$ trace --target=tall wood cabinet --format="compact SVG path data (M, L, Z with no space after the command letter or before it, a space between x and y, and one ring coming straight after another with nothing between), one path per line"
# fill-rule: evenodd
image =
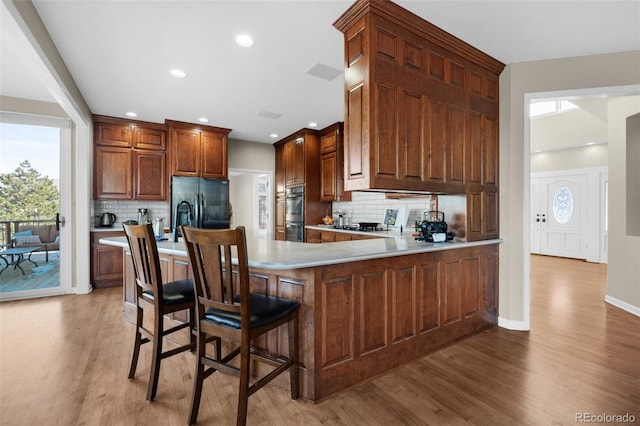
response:
M505 65L390 1L358 0L334 24L344 35L345 67L345 189L455 194L467 194L468 236L470 240L498 237L498 77Z
M105 200L167 200L167 176L166 131L163 125L159 124L94 115L94 199Z
M227 157L228 135L232 129L198 125L170 120L165 120L165 124L168 125L171 150L171 175L180 176L212 178L228 178L228 161Z
M343 150L343 122L338 122L320 131L321 159L320 175L321 183L321 199L324 202L341 201L351 201L351 192L344 191L343 176L344 153Z
M286 236L285 210L286 202L285 195L288 188L304 186L304 224L316 224L321 223L321 219L332 204L326 202L322 202L320 192L320 135L317 130L309 129L303 129L279 141L274 144L276 164L275 172L276 188L276 216L275 220L277 240L285 240Z

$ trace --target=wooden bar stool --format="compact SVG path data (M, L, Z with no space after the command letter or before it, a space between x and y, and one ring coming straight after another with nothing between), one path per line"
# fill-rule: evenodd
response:
M286 370L290 368L291 399L299 397L297 362L298 345L297 341L298 327L297 311L300 305L297 301L250 292L245 228L241 226L230 230L207 230L182 226L182 232L193 270L197 301L196 305L197 357L189 424L194 424L197 420L204 379L218 371L240 376L237 415L237 425L246 425L248 398L268 382ZM284 324L288 324L288 357L274 357L251 345L252 340ZM215 358L205 353L206 343L218 337L233 344L236 348L222 358L220 351L220 342L218 339ZM264 362L275 368L250 385L250 358ZM237 266L232 269L232 247L236 250ZM240 354L239 368L228 363Z
M196 339L193 332L195 323L195 295L192 280L187 279L166 283L162 282L160 264L156 241L151 224L141 225L134 225L122 224L128 241L134 267L136 286L136 302L137 308L135 342L128 379L134 379L141 345L152 341L153 348L150 375L146 399L150 401L154 399L156 395L160 370L161 360L179 353L196 348ZM188 327L191 343L163 352L163 337ZM164 315L180 311L189 309L189 322L165 330L163 322ZM153 309L153 330L146 329L143 323L145 304L148 309Z

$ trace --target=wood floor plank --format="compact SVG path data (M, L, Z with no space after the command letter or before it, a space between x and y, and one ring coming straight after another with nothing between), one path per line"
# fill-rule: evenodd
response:
M531 332L521 332L495 328L375 377L314 404L290 399L288 391L269 385L249 398L248 424L253 425L520 425L575 425L576 413L613 414L632 413L640 423L640 319L604 302L606 291L606 265L532 255L531 306ZM0 303L0 425L185 425L189 410L195 357L189 352L163 360L157 398L152 404L145 400L150 360L150 347L143 347L135 379L126 379L133 343L134 326L122 319L121 288L105 288L83 296L67 296ZM235 423L238 381L235 377L217 373L205 381L198 424L230 425Z

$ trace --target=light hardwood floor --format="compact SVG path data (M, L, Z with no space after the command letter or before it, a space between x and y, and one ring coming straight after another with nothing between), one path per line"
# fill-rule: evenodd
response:
M532 256L531 332L519 332L496 328L422 358L332 396L314 405L304 401L290 401L288 392L268 385L249 399L248 425L529 425L576 424L576 413L619 415L631 412L640 423L640 318L604 303L607 266L551 257ZM135 380L127 380L134 328L122 319L121 288L96 289L90 296L67 296L0 304L0 424L5 425L186 425L191 389L194 355L186 353L163 361L157 398L152 404L145 401L150 348L144 348ZM198 424L234 425L238 379L219 374L205 382Z

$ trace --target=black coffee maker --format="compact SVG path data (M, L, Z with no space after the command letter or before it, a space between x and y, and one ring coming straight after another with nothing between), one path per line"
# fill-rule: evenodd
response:
M449 240L453 240L453 233L447 232L448 226L446 222L444 213L440 211L427 211L429 212L424 212L423 219L416 224L420 235L416 239L417 241L436 242L445 242Z

